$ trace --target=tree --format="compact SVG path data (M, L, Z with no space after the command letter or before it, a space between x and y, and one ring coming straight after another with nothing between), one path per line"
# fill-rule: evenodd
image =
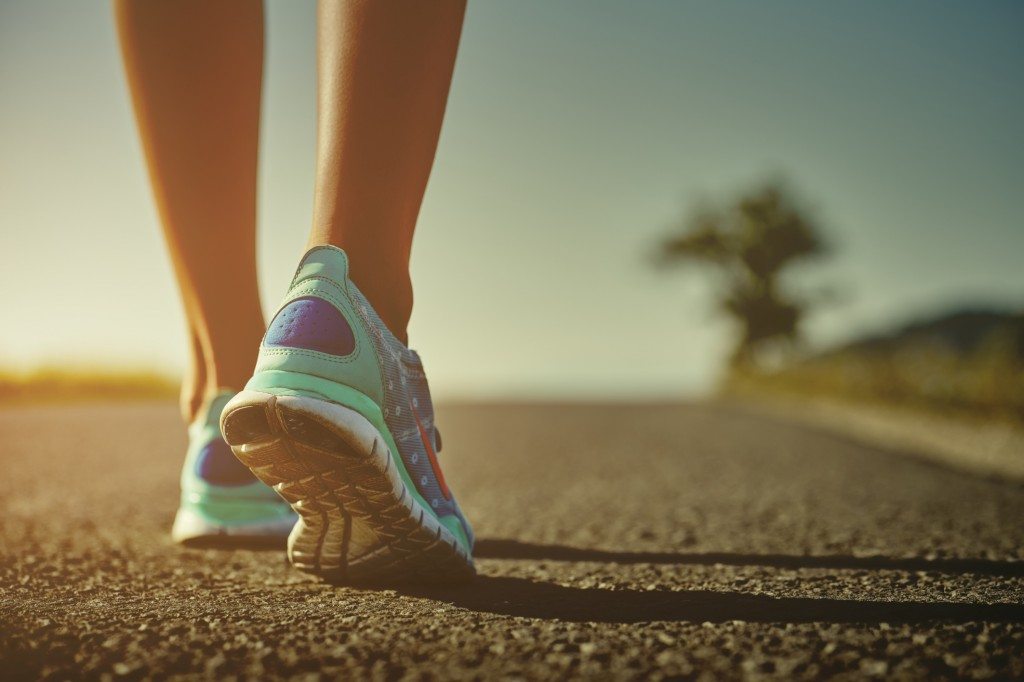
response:
M791 348L798 339L800 323L811 302L786 292L782 279L783 273L798 261L821 257L827 253L819 227L794 200L785 186L777 182L771 182L743 196L728 206L703 205L683 222L681 232L664 240L659 251L659 260L666 264L699 264L715 268L719 274L719 308L738 322L742 332L731 360L735 366L753 364L769 348Z

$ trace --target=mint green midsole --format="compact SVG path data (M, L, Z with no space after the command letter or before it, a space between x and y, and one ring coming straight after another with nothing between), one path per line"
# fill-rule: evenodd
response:
M265 524L294 517L288 505L272 500L217 500L197 494L182 494L181 508L186 509L217 525L230 525Z
M246 390L260 391L276 395L291 395L325 400L345 406L355 411L365 418L381 433L392 452L397 471L412 495L422 507L450 531L459 541L467 552L471 551L466 533L458 518L451 515L440 517L420 494L407 471L394 439L384 420L380 407L370 398L354 388L314 375L282 370L265 370L256 373L245 386Z

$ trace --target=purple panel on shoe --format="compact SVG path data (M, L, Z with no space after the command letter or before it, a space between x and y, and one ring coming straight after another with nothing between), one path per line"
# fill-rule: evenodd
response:
M234 455L225 441L218 439L207 444L200 452L196 461L196 472L200 478L214 485L227 486L238 486L250 484L257 480L248 468L241 463Z
M300 297L289 303L277 314L271 323L264 339L264 345L272 347L283 347L307 349L343 357L355 351L355 340L353 331L342 313L330 303L318 297Z

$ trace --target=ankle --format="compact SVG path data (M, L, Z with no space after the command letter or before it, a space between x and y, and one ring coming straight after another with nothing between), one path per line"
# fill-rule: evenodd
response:
M247 348L243 351L232 354L227 354L227 359L219 362L215 361L207 366L207 380L205 384L205 395L208 397L227 390L240 391L246 384L252 376L256 364L258 347Z
M195 419L202 405L204 398L204 390L202 384L189 384L186 380L182 385L179 396L179 407L182 418L186 425L192 423Z
M365 269L359 270L353 267L350 271L349 276L369 302L389 331L404 344L408 346L407 335L407 328L411 316L413 297L411 281L407 270L398 273L384 274L381 269L367 273Z

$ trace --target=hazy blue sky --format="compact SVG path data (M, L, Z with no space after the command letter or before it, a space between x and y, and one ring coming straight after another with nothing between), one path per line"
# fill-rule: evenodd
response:
M438 157L419 225L413 259L417 301L410 336L425 358L435 390L444 395L546 394L666 394L706 388L728 350L728 328L714 317L701 276L653 272L646 257L659 236L702 194L728 194L777 170L787 173L827 226L839 250L834 262L804 273L809 280L844 286L849 302L810 321L811 338L822 344L963 301L1024 302L1024 218L1024 2L559 2L471 2ZM124 362L174 369L183 363L183 323L144 173L106 2L4 1L0 6L0 286L6 311L0 330L0 365L74 361ZM311 212L314 130L314 4L269 2L260 210L262 286L268 313L277 304L303 246Z

